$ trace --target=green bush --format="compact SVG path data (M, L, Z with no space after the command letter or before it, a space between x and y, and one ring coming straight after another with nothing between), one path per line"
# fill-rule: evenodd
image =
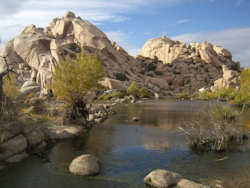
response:
M243 99L245 104L250 105L250 68L243 70L240 76L240 91L242 98Z
M137 94L139 98L150 98L151 96L151 95L145 88L141 88L138 92L138 94Z
M227 88L229 89L222 88L222 89L215 91L214 92L206 90L206 91L198 93L197 98L197 99L202 100L215 100L213 99L224 101L230 101L235 99L235 98L239 93L240 92L233 88Z
M152 96L146 89L142 87L143 88L138 88L137 84L135 83L137 82L132 82L127 89L127 95L133 95L134 97L143 98L150 98Z
M175 98L179 100L182 100L190 98L188 97L190 96L186 93L177 93L176 95L175 93Z
M217 92L213 92L209 91L205 90L207 91L199 92L197 98L199 100L211 100L218 99L218 93Z
M139 90L137 86L136 82L132 82L127 89L127 94L130 95L137 96L138 92L139 92Z
M217 120L221 121L225 121L229 123L232 123L230 122L235 121L239 119L240 113L232 108L233 107L218 105L216 105L212 113L212 116Z
M245 104L246 105L250 105L250 68L243 70L240 76L240 90L238 90L234 88L223 88L214 92L209 91L205 91L197 94L199 95L196 98L200 100L211 100L215 99L223 101L228 101L234 104L241 106Z
M226 101L230 101L234 99L239 92L240 91L235 90L237 89L231 88L226 88L228 89L223 88L221 89L216 92L215 92L218 97L219 100Z
M120 91L114 91L116 92L109 93L105 93L99 97L99 99L104 100L110 100L112 98L124 98L124 94Z
M53 80L52 87L54 93L58 98L63 99L71 103L86 95L87 92L98 87L98 82L104 78L105 74L102 64L102 61L98 58L96 54L86 54L83 52L76 56L76 59L74 60L67 56L65 61L60 63L55 69L53 76Z
M86 54L83 52L77 55L75 59L71 59L68 55L65 61L60 63L55 69L53 76L52 90L57 98L65 100L68 106L68 111L66 114L66 119L77 121L83 118L87 119L88 112L84 98L92 89L98 88L99 84L98 82L104 78L105 72L102 65L102 61L98 57L96 54Z

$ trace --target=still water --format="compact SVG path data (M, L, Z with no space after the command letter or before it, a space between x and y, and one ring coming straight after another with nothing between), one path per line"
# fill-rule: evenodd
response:
M132 104L118 108L118 113L105 122L101 125L93 129L88 135L84 135L76 139L63 142L56 144L49 153L49 158L50 162L45 162L40 159L35 157L31 157L24 162L0 172L0 187L3 188L124 188L146 187L143 182L144 176L154 169L161 168L171 170L178 173L189 179L206 184L215 185L217 180L224 182L231 182L235 185L235 179L243 181L250 178L250 141L237 152L218 154L199 154L191 152L188 147L186 138L178 128L181 125L190 122L193 118L197 118L198 113L203 110L209 108L211 104L204 102L197 102L183 101L179 102L168 100L151 101L140 104ZM101 163L101 174L95 177L86 178L69 174L68 167L71 161L76 157L84 153L89 153L98 157ZM250 112L246 112L241 120L246 127L250 127ZM139 118L140 122L133 122L132 119L135 116Z

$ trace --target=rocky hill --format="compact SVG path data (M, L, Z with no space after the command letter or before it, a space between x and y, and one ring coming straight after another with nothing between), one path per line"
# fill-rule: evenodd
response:
M216 88L233 86L237 86L237 77L240 71L240 66L239 62L233 62L231 52L220 46L206 42L200 43L193 43L187 44L172 40L164 36L163 37L148 40L143 47L137 58L140 61L145 61L145 56L148 60L153 59L163 65L158 65L155 71L159 71L162 73L160 77L164 78L168 85L167 90L173 93L180 92L192 93L204 87L215 86ZM231 85L230 81L234 82Z
M97 53L102 60L107 73L108 79L103 83L109 88L124 88L132 81L136 81L139 85L144 86L162 95L172 94L178 92L187 92L191 93L203 87L213 86L215 80L221 78L223 74L222 65L226 65L230 69L234 69L238 72L238 64L232 61L232 56L230 52L223 48L206 42L201 44L193 43L188 46L186 44L163 37L149 40L145 45L137 58L132 57L123 49L115 43L110 41L105 34L96 27L87 21L81 19L71 12L67 12L62 18L55 18L47 29L38 28L34 25L27 26L20 34L6 44L0 53L0 56L7 58L0 58L0 73L3 73L8 67L14 69L18 76L17 77L19 83L22 87L22 92L27 93L33 91L41 91L44 95L47 91L45 86L52 81L52 74L56 65L68 55L73 55L80 52L82 48L88 53Z

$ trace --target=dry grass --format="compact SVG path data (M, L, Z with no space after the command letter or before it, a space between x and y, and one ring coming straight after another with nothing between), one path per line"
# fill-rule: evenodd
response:
M239 126L238 122L238 118L240 114L229 107L217 106L211 110L211 109L206 112L202 112L195 120L192 121L187 125L179 127L181 131L184 132L188 139L190 148L195 151L204 152L218 152L229 151L234 150L235 146L243 144L245 139L247 138L244 129Z

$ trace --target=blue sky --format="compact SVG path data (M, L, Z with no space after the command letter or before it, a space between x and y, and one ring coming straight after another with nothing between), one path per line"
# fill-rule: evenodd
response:
M250 67L250 0L125 0L38 0L7 0L0 0L0 17L1 21L0 28L0 37L3 43L22 31L23 27L30 24L34 24L38 26L46 27L54 17L59 17L63 16L65 11L70 10L82 18L90 21L106 33L111 40L114 40L124 48L132 55L136 55L148 39L165 35L176 40L180 40L184 42L201 42L205 40L222 46L232 51L234 60L240 61L243 66Z

